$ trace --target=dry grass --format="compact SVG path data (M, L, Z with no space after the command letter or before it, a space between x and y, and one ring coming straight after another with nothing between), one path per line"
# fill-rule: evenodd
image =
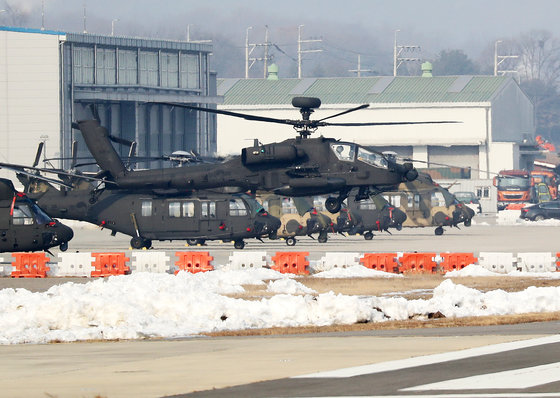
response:
M434 314L432 319L424 320L412 319L404 321L393 321L317 327L272 328L207 333L208 336L241 336L264 335L281 335L315 333L323 333L378 330L452 327L467 326L482 326L553 321L560 320L560 311L551 313L535 313L512 315L456 318L448 319L439 314ZM427 299L431 297L433 289L446 279L442 275L422 274L405 276L404 278L374 278L328 279L304 277L297 280L320 294L331 291L348 295L355 295L378 296L387 295L403 297L407 299ZM546 279L530 277L516 277L499 276L495 277L465 277L452 279L454 283L473 288L484 292L499 289L509 292L521 291L531 286L541 287L560 286L560 280ZM231 296L246 299L258 299L272 296L272 293L266 292L266 286L251 286L244 286L247 292Z

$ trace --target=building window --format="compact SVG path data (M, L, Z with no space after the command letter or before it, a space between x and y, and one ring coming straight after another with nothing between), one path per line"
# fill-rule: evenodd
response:
M161 52L161 86L165 87L178 88L178 54L174 53Z
M114 85L116 82L116 53L115 49L103 48L97 48L96 53L96 84L105 85Z
M152 201L150 200L145 200L141 201L141 215L145 217L153 216L152 215Z
M180 88L196 89L200 89L200 84L199 80L200 72L199 58L198 55L190 54L181 54L180 59Z
M158 52L154 51L141 51L140 54L139 64L140 74L140 84L147 86L158 86L158 75L159 71Z
M475 187L476 192L476 196L479 198L489 198L490 196L490 187L486 186Z
M94 51L93 47L85 47L73 46L73 68L74 82L77 83L94 84Z
M138 83L137 74L137 51L133 50L126 50L118 49L118 83L124 85L134 85Z

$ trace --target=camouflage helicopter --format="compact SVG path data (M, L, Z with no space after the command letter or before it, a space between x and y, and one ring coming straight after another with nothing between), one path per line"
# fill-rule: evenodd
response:
M347 198L353 188L358 188L354 197L358 200L369 197L369 193L392 189L404 181L413 181L418 174L410 162L400 164L380 153L369 150L357 144L323 137L309 138L312 133L322 126L372 126L406 124L449 123L444 121L428 122L331 123L326 120L367 107L365 104L319 120L311 120L310 115L322 104L318 98L296 97L292 101L293 106L300 109L302 120L284 120L179 104L170 105L206 112L219 113L250 120L291 125L297 130L299 137L272 144L259 144L243 149L240 155L215 164L193 164L186 168L167 168L148 170L127 170L110 142L108 132L97 119L80 121L73 126L80 130L89 149L103 173L105 179L112 182L110 189L138 190L161 189L178 191L220 188L228 192L254 192L261 190L287 196L306 196L328 194L338 194L328 198L325 205L329 212L335 213L340 210L342 201Z
M378 194L383 196L392 205L405 213L407 217L402 224L403 227L422 227L435 226L435 235L443 235L445 226L452 226L457 227L461 223L468 227L471 225L471 221L475 214L475 212L467 206L461 203L446 189L436 184L428 174L420 173L418 177L415 181L400 184L396 190L389 191Z
M280 219L281 226L278 230L276 238L283 238L288 246L295 246L297 236L308 236L313 238L313 234L318 233L318 243L326 243L328 239L327 234L332 227L331 218L317 211L308 199L303 197L289 197L265 193L257 193L256 198L270 214Z
M391 228L401 229L403 223L406 219L406 214L399 209L394 207L381 195L372 195L370 198L357 201L347 199L348 204L344 206L338 214L332 216L337 218L333 223L335 232L346 233L350 235L363 235L366 240L372 240L374 235L372 231L387 231ZM322 210L325 202L325 197L316 197L314 202L318 210Z
M24 194L16 191L12 181L0 177L0 252L47 251L53 247L59 246L61 251L67 251L68 243L73 237L73 232L71 228L50 217Z

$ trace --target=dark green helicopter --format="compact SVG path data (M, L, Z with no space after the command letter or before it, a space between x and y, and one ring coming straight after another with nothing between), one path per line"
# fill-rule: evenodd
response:
M24 194L16 191L12 181L0 177L0 252L48 251L52 247L59 246L61 251L67 250L69 241L73 238L73 232L71 228L50 217Z
M135 249L150 248L153 240L185 240L189 245L202 244L208 240L233 241L235 249L243 249L245 245L244 239L252 238L275 237L281 221L267 213L255 199L245 194L228 194L212 192L168 193L143 192L122 190L99 189L88 183L68 190L55 188L52 184L26 176L19 176L24 184L28 186L29 195L51 216L88 222L109 230L113 236L118 232L131 236L131 247Z
M42 145L39 146L33 167L28 166L0 163L0 167L15 171L29 197L34 200L52 217L85 221L109 230L113 236L118 232L131 236L131 246L136 249L151 247L154 240L186 240L189 245L202 244L207 240L233 241L235 249L243 249L245 245L244 239L269 237L274 239L280 226L280 220L272 216L252 197L244 193L230 194L208 191L151 189L147 188L130 190L116 187L109 181L73 171L39 168L35 167L41 155ZM50 179L39 174L43 172L57 174L61 180ZM75 165L76 145L73 145L72 170ZM54 185L61 185L60 190Z
M319 120L310 120L311 113L322 104L318 98L294 97L291 105L300 109L302 120L287 120L256 116L226 111L177 104L173 105L206 112L218 113L251 120L292 125L300 136L280 142L244 148L239 156L214 164L194 164L188 167L129 171L125 166L110 142L108 132L96 119L80 121L74 125L81 131L87 146L102 171L104 178L113 184L108 188L134 191L160 189L178 191L221 188L226 192L254 192L260 190L288 196L307 196L329 194L338 194L327 198L325 206L329 212L335 213L340 210L342 201L348 197L352 189L356 188L355 200L368 198L370 194L394 188L402 182L414 180L418 174L410 162L401 164L377 152L369 150L357 144L323 137L308 138L321 126L372 126L406 124L443 123L448 122L383 122L361 123L332 123L325 120L367 107L367 104L356 107Z

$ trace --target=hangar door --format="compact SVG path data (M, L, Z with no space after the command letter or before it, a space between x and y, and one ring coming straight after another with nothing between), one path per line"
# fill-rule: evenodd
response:
M469 167L473 169L479 169L479 146L452 146L448 147L440 146L428 146L428 160L431 162L449 165L453 167L462 167L464 168ZM434 167L438 167L435 164Z

